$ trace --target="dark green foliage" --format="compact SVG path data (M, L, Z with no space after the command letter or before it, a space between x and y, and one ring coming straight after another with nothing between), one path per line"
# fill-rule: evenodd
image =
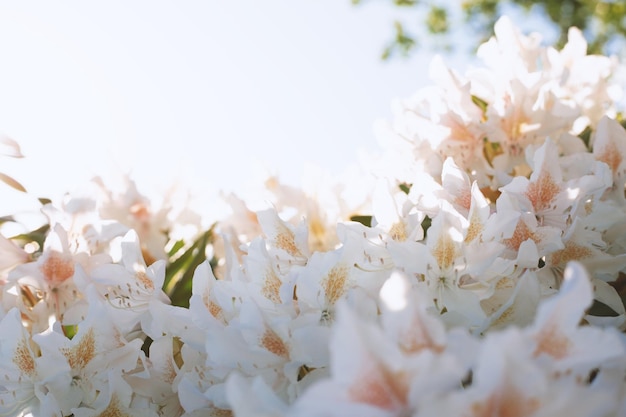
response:
M165 291L169 296L173 305L184 307L188 307L192 289L192 279L196 268L207 259L207 247L212 243L213 235L213 227L202 234L193 244L193 245L166 267L166 274L163 287ZM178 251L181 247L176 243L170 254L171 257L173 249L178 246Z
M371 227L372 220L372 216L370 215L354 215L350 217L350 220L353 221L363 224L364 226Z
M402 23L397 20L394 24L394 38L390 44L385 48L382 54L382 59L387 59L393 55L398 54L398 53L403 56L408 56L411 51L413 50L416 45L416 42L414 38L406 35Z
M429 11L426 21L427 27L430 33L437 34L442 34L448 32L449 30L448 14L447 9L440 7L432 6Z
M467 29L467 33L477 37L478 42L483 42L493 34L493 26L500 16L510 12L527 17L532 14L534 19L542 19L556 30L558 36L557 47L561 47L566 43L568 29L573 26L582 30L589 44L589 53L606 54L625 52L626 38L626 1L607 0L603 1L591 0L465 0L461 2L440 2L420 0L390 0L392 4L402 10L410 23L394 21L394 37L384 50L382 58L386 59L394 55L408 56L419 46L424 46L423 38L440 39L448 39L452 28L457 26ZM363 0L352 0L352 4L362 4ZM454 45L446 43L443 48L448 49ZM460 16L455 22L450 16Z

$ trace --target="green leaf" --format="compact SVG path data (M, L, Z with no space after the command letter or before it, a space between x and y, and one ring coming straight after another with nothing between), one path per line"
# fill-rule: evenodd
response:
M431 34L441 34L449 32L449 25L447 11L445 8L440 7L432 5L430 9L426 20L426 24L428 29Z
M189 300L191 296L193 276L198 265L207 260L206 251L207 246L211 243L213 236L214 224L210 229L205 232L194 242L192 246L166 268L166 274L163 287L164 291L169 295L172 305L184 307L189 307Z
M50 224L46 224L37 229L27 233L21 234L11 237L11 239L22 243L23 245L28 243L35 242L39 245L40 248L43 248L44 242L47 236L50 229Z
M615 317L619 314L605 304L597 300L593 300L592 306L588 309L587 314L592 316L603 317Z
M170 258L174 256L185 244L184 240L181 239L176 242L175 243L172 247L168 253L168 257Z
M354 215L350 217L350 220L353 221L360 223L368 227L371 227L372 220L372 216L370 215Z
M78 331L78 325L62 325L62 330L64 334L67 338L71 340L76 334Z
M411 7L417 5L418 1L419 0L394 0L394 4L397 6L404 7Z
M493 160L496 156L501 155L503 152L502 146L498 143L494 142L489 142L488 138L484 138L483 143L484 141L483 153L488 163L492 164Z
M483 116L483 120L487 119L486 115L487 113L488 103L484 100L472 94L471 98L472 102L482 110Z
M400 21L394 21L394 29L395 31L394 38L390 45L387 46L383 52L382 57L383 59L387 59L393 55L396 51L406 58L416 45L416 40L405 32L403 25Z
M142 345L141 349L146 356L147 357L149 357L149 353L150 347L153 342L153 339L148 336L147 335Z
M193 258L194 254L198 247L202 242L206 232L194 242L190 248L181 255L174 261L169 264L166 268L166 274L164 280L163 289L167 294L171 289L171 285L175 285L173 281L175 277L182 274L182 272L186 266L191 260Z
M587 148L587 149L591 149L590 145L590 141L592 132L592 129L588 126L587 126L584 131L579 134L579 138L581 138Z
M424 236L426 236L426 234L432 223L432 219L428 216L426 216L422 222L421 225L424 231Z

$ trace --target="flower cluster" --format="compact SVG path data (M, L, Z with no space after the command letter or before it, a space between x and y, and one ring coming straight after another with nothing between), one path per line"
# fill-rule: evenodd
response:
M482 340L461 328L448 331L429 311L436 308L430 299L424 296L425 290L398 273L393 274L382 289L383 308L378 320L362 320L342 302L338 307L340 313L331 336L331 375L311 387L289 408L278 399L260 376L251 382L240 376L231 378L227 386L237 415L343 416L350 415L383 416L551 416L556 415L593 416L624 415L626 404L624 400L624 373L626 369L626 346L622 334L615 329L578 325L592 298L591 286L581 264L572 264L566 271L563 285L559 294L540 304L534 324L524 328L510 327L504 331L488 333Z
M610 82L618 62L608 57L586 55L586 43L578 30L571 28L567 45L561 51L541 45L538 35L524 36L504 17L495 27L495 36L477 51L485 65L460 76L435 58L431 71L435 84L398 104L396 121L379 129L383 151L369 162L368 168L347 178L331 179L298 190L270 177L266 182L268 206L256 211L235 194L224 196L233 214L207 228L200 216L169 195L160 205L143 196L130 179L118 193L96 178L88 192L71 194L62 202L43 202L44 225L0 240L0 382L0 415L71 416L413 416L622 416L626 414L626 313L623 300L626 277L626 134L615 105L617 87Z

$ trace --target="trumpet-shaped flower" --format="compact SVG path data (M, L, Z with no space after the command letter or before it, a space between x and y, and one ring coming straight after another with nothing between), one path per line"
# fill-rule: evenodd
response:
M480 46L477 52L478 57L482 59L488 67L508 77L513 77L521 73L531 73L539 70L538 65L538 61L541 56L541 36L537 33L532 33L527 36L523 35L514 25L509 17L505 16L497 21L494 27L494 36Z
M488 316L484 323L476 332L481 333L488 329L497 329L512 325L523 326L529 325L533 320L538 306L543 294L537 274L532 270L526 270L519 278L514 275L503 276L496 280L493 286L493 290L490 296L481 300L481 306Z
M39 348L22 324L19 311L15 308L10 310L0 323L0 332L5 336L0 343L0 373L2 380L0 384L0 414L8 416L25 416L31 413L44 416L52 416L61 412L55 397L51 395L46 384L46 378L42 371L46 371L48 375L61 371L56 363L47 361L40 358Z
M278 215L274 209L268 209L257 213L257 217L270 246L271 244L271 254L281 261L280 267L288 269L292 265L304 265L309 255L308 242L308 229L303 223L296 227L282 220Z
M453 358L440 354L444 341L438 336L434 342L412 351L404 351L409 345L402 343L411 339L420 343L430 341L432 327L426 329L421 327L410 334L401 332L400 339L391 339L384 334L378 326L358 318L345 304L340 304L338 319L330 344L331 354L331 378L316 383L298 400L289 415L298 416L326 415L331 416L353 415L382 416L410 415L431 398L459 383L463 376L464 370ZM396 322L396 330L400 323L401 317L389 317L389 320ZM425 329L426 333L416 334Z
M192 321L200 328L206 330L208 323L215 323L218 325L223 326L239 314L241 303L247 292L243 282L226 279L219 280L215 278L209 262L205 261L194 270L192 294L190 301L190 312L192 316Z
M124 176L116 187L112 187L101 178L94 178L93 183L98 187L100 192L97 198L97 209L102 219L115 220L133 230L137 233L144 258L146 263L151 264L157 260L166 258L165 249L169 239L184 236L188 239L193 239L200 228L200 218L189 206L190 196L184 193L185 188L175 183L168 189L160 202L156 202L140 192L135 182L128 176Z
M34 332L40 332L47 328L51 317L66 324L75 324L83 318L86 306L82 292L78 288L75 281L83 278L86 272L108 257L92 257L87 253L73 251L66 231L61 225L57 224L51 230L45 240L42 253L37 260L17 266L9 274L8 281L4 288L5 298L10 295L13 305L19 308L27 319Z
M550 358L549 364L558 372L569 372L583 379L587 378L594 369L602 369L606 367L616 367L626 371L626 348L618 333L612 329L601 329L588 326L579 326L585 310L591 304L593 296L593 289L584 267L579 263L571 262L565 271L563 284L558 294L545 302L539 307L534 324L527 330L534 341L533 345L532 354L537 357L544 356Z
M509 331L491 336L482 344L473 373L471 385L462 390L455 390L433 402L425 403L423 409L416 415L421 416L461 415L471 417L509 416L514 417L569 415L579 416L604 415L614 407L615 397L608 393L583 387L571 380L554 380L550 374L544 371L540 365L524 355L520 347L524 345L525 340L518 330L510 329ZM576 401L577 398L584 398L584 401Z
M11 240L1 235L0 236L0 276L2 280L6 282L6 274L17 266L25 263L30 260L30 255L23 249Z
M428 231L426 244L418 242L408 242L402 245L389 245L389 250L397 267L425 282L433 299L440 312L447 311L464 317L471 323L476 324L484 319L484 313L480 306L478 295L464 288L464 284L473 276L478 276L486 270L487 263L481 260L477 265L482 265L482 271L475 267L472 259L468 258L468 253L464 242L468 227L468 221L452 208L447 202L443 201L441 213L434 219ZM491 253L481 253L480 257L484 259L490 256L494 259L502 249L498 247L491 247Z
M294 288L287 278L287 274L281 271L280 263L269 254L264 240L258 238L253 240L248 248L248 253L244 260L244 275L249 281L248 287L251 294L263 308L272 309L276 309L282 306L288 315L293 303L293 296Z
M238 374L233 374L229 379L227 385L228 402L232 404L234 415L241 417L282 417L286 415L287 411L287 404L277 396L273 390L259 377L252 379L246 378Z
M607 246L599 232L587 227L585 221L577 218L567 231L563 238L564 248L549 254L545 259L545 266L539 273L542 278L542 284L552 289L558 288L563 280L563 273L568 263L572 261L576 261L583 265L592 275L592 279L596 299L612 308L619 314L625 314L624 306L614 288L607 284L617 278L619 271L626 267L626 255L612 255L606 252Z
M603 117L598 124L593 141L593 154L596 159L607 164L613 176L613 188L615 196L622 202L624 198L624 184L626 180L626 132L622 126L616 121L607 117Z
M153 303L169 303L169 299L162 290L165 274L165 261L158 261L149 266L146 266L137 234L131 230L124 237L119 244L122 256L121 264L107 264L99 266L92 271L88 280L81 285L93 284L99 293L102 300L108 304L112 315L116 316L116 322L125 333L133 330L136 325L140 323L144 332L148 332L153 325L149 306Z
M149 350L149 357L145 361L146 369L136 373L127 374L124 379L137 397L143 397L147 405L157 408L160 414L175 417L181 416L184 412L179 400L177 389L182 359L181 347L182 343L173 337L165 336L152 341Z
M411 209L412 204L408 199L407 194L403 192L396 185L395 190L391 189L386 181L378 181L373 200L373 211L376 228L384 231L388 238L399 242L406 241L418 241L423 239L424 234L421 223L425 217L423 213L417 212Z
M533 213L541 226L551 226L565 230L576 216L582 216L586 214L581 207L585 202L594 201L610 186L607 182L603 172L592 161L588 161L584 170L580 170L579 176L564 182L557 147L549 138L545 143L535 151L528 152L528 160L533 169L529 179L521 176L515 178L507 185L500 190L507 195L507 199L503 199L500 203L510 201L508 197L512 197L516 204L506 207L527 212ZM498 208L504 208L504 204L500 204Z
M508 259L514 259L516 265L522 268L536 268L541 257L545 256L552 252L563 248L561 237L562 231L556 227L539 225L537 219L533 214L513 208L507 208L511 204L515 205L505 192L499 198L497 202L498 209L496 213L492 215L486 225L483 237L488 240L494 240L502 243L505 247L502 256Z
M295 319L262 312L254 303L250 302L243 305L238 318L233 320L220 332L208 332L206 349L207 353L207 365L214 369L216 374L227 375L233 371L240 372L251 377L260 376L271 386L280 397L293 400L297 395L306 377L306 370L326 367L328 363L327 343L328 339L328 328L320 323L317 314L302 315Z
M64 415L68 415L72 409L83 405L91 407L101 403L101 396L111 392L109 383L124 372L129 372L135 369L142 354L141 349L142 341L138 339L128 342L107 313L98 303L91 303L89 312L85 320L78 325L78 331L71 340L57 326L49 331L32 337L41 348L41 360L61 364L65 367L65 372L56 372L51 375L45 370L48 381L48 388L57 400ZM87 298L96 298L96 294L91 291Z
M83 405L72 409L72 415L76 417L126 416L135 417L156 417L160 415L156 410L147 407L143 404L137 405L133 403L133 396L131 388L119 375L111 376L106 391L101 392L98 398L91 406Z
M621 92L617 84L611 82L611 76L617 65L616 60L612 57L596 55L587 55L587 43L580 29L572 27L568 31L567 42L561 51L557 51L552 48L547 48L546 59L546 68L554 80L559 82L559 87L555 89L559 98L573 101L581 111L581 116L574 122L573 131L578 134L587 126L595 127L604 115L615 116L615 101L619 100Z
M361 225L353 224L342 227L342 233L352 237L339 249L323 253L314 253L306 265L298 274L296 281L295 294L298 301L298 307L301 312L313 312L319 315L319 320L324 323L332 323L334 316L335 306L340 299L347 299L365 315L376 315L376 301L377 293L388 274L388 268L393 266L388 258L385 262L386 255L378 255L384 249L374 248L374 253L367 250L374 246L355 231L361 229Z

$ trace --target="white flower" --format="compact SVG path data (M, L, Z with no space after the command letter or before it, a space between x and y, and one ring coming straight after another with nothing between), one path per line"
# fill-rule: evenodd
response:
M227 394L229 403L232 405L234 414L239 417L282 417L286 415L287 407L286 403L281 400L264 381L262 378L258 377L251 380L238 374L233 374L229 379L227 383Z
M6 281L6 276L10 270L21 264L23 264L30 260L30 255L23 249L11 240L0 234L0 276L3 281Z
M0 414L8 416L25 416L32 412L34 415L51 416L61 412L54 396L50 394L45 379L44 370L48 375L63 371L61 367L53 361L48 361L39 357L39 347L32 341L30 336L22 324L19 311L15 308L10 310L0 323L0 333L5 335L0 342Z
M591 301L591 287L585 273L579 264L572 264L567 268L565 284L559 294L541 304L534 325L522 330L512 327L501 333L489 333L482 343L474 365L471 381L464 389L451 390L436 401L426 403L418 416L463 415L475 417L499 415L505 412L507 416L596 415L607 415L618 408L623 400L624 375L626 362L624 339L613 329L602 329L578 325L584 310Z
M426 244L418 242L407 242L403 244L389 244L389 250L397 267L425 282L433 299L440 312L448 312L458 314L467 319L469 324L481 323L485 316L480 306L478 295L463 288L466 278L482 272L473 268L473 259L469 259L464 241L468 225L467 220L454 210L449 203L443 200L441 213L432 222L427 234ZM490 254L474 254L495 258L502 249L492 246ZM481 266L486 262L479 262Z
M262 238L257 238L251 242L248 248L248 252L243 261L244 276L249 280L248 289L251 295L262 308L273 309L282 308L287 315L293 303L293 295L294 291L293 284L289 282L286 272L291 271L291 269L286 271L281 270L280 261L276 261L269 253L266 247L266 243Z
M252 301L242 305L239 317L233 320L222 331L208 332L206 349L208 358L206 363L218 374L226 375L232 371L237 371L252 377L259 375L271 386L280 397L293 399L299 393L302 377L301 370L322 368L328 365L327 343L329 332L327 327L320 324L318 315L303 315L293 319L264 313Z
M192 295L190 299L190 305L189 309L194 323L205 331L211 323L222 326L238 315L242 300L246 295L247 291L244 283L240 281L232 281L228 279L216 279L208 261L205 261L197 267L194 273L192 285Z
M4 288L5 293L14 299L15 304L26 317L35 332L43 331L49 326L50 316L65 324L75 324L80 321L86 310L82 292L77 288L76 281L84 278L85 270L89 270L108 257L92 257L86 252L73 252L66 230L58 223L50 231L44 243L43 251L37 260L17 266L10 272L7 284Z
M280 267L287 269L294 265L304 265L309 255L308 240L308 227L302 223L297 226L294 226L282 220L274 209L267 209L257 213L257 217L269 244L271 254L281 261Z
M160 415L155 411L146 407L142 404L135 406L132 401L133 399L132 391L128 385L120 376L115 377L111 377L107 386L99 395L95 402L89 406L85 404L72 409L72 414L76 417L126 416L137 417L156 417Z
M339 306L338 318L330 344L331 354L331 379L322 380L310 387L294 405L288 415L293 416L314 416L318 415L337 416L353 415L380 416L408 415L420 407L421 402L427 402L441 391L445 391L460 383L463 377L464 371L452 357L439 354L443 347L438 345L441 340L417 350L405 352L401 349L410 346L403 343L410 334L405 334L396 340L388 338L378 326L358 318L344 303ZM430 329L421 329L427 333L413 332L412 335L419 338L418 342L428 342ZM404 317L389 318L397 327Z
M527 36L522 35L519 30L507 16L503 16L496 23L494 27L495 36L478 47L477 56L483 60L487 66L505 76L511 77L521 73L528 73L538 70L538 60L541 54L541 36L537 33L532 33Z
M513 328L506 332L492 335L483 342L474 368L470 384L463 389L452 390L446 395L439 397L438 401L426 402L417 416L461 415L471 417L484 417L504 415L514 417L569 415L579 416L602 415L614 406L615 400L613 395L582 386L571 380L555 380L537 363L526 356L520 346L524 346L525 340L517 329Z
M180 417L184 412L179 400L177 392L181 358L181 342L171 337L165 336L152 341L149 350L149 359L145 359L146 369L134 374L126 375L124 379L129 385L135 395L144 397L147 403L159 408L159 414L174 417Z
M78 325L78 330L71 341L57 325L52 330L32 337L40 347L42 360L60 364L65 367L65 371L51 374L49 370L43 369L47 376L49 390L54 394L64 414L69 414L72 409L82 404L90 406L96 405L101 401L99 393L109 392L109 382L123 373L134 370L143 354L140 349L143 342L138 339L128 342L102 307L97 303L90 303L90 310L85 320ZM96 295L91 290L88 299L93 299Z
M121 179L121 183L114 189L109 186L100 178L94 178L93 183L100 187L100 195L98 199L98 210L102 219L115 220L132 229L137 233L144 258L147 263L151 264L157 260L166 258L165 248L169 238L177 239L183 236L192 241L200 229L200 218L189 206L190 197L179 184L174 184L169 188L160 203L140 193L135 182L127 175Z
M602 329L591 326L579 326L580 321L583 317L585 309L590 306L593 296L593 289L586 272L581 264L572 261L565 271L563 284L558 294L540 305L534 324L527 330L534 340L533 355L537 357L546 356L550 358L549 364L552 368L561 372L570 372L585 379L593 369L608 367L616 367L626 371L626 348L618 333L613 329Z
M561 99L574 101L581 110L583 115L574 123L574 132L579 133L587 126L596 126L599 120L607 114L614 118L614 104L616 98L613 92L618 86L610 80L610 76L615 70L617 64L615 58L596 55L587 55L587 44L582 33L578 28L573 27L568 30L568 41L562 50L558 52L551 48L547 49L547 66L553 78L559 81L559 88L555 90Z
M393 266L388 258L386 262L388 266L379 263L382 259L383 263L386 257L370 256L367 250L368 240L361 236L357 239L355 235L337 250L322 253L318 252L313 254L304 268L298 272L295 283L295 294L297 298L299 310L303 312L311 311L317 314L321 322L330 323L334 317L334 310L338 301L342 299L349 299L351 304L365 315L375 315L377 293L388 274L387 269ZM361 229L361 225L355 224L344 226L346 234L350 236L354 230Z
M83 285L94 284L102 300L108 303L111 313L116 319L116 323L126 333L132 331L139 322L144 332L149 332L153 325L150 310L151 303L169 303L169 299L162 290L165 274L165 261L157 261L150 266L146 266L137 234L131 229L120 242L120 248L122 257L121 264L105 264L93 269L88 279Z
M230 406L226 398L226 387L224 383L224 378L213 371L213 369L206 365L206 355L189 348L186 344L181 347L181 355L183 364L178 373L178 379L175 383L175 388L181 405L185 411L185 416L191 415L228 416L233 415L229 410Z
M373 207L372 209L375 222L375 227L385 232L388 238L400 242L408 240L411 241L418 241L423 239L424 234L421 224L425 217L423 213L414 211L406 193L400 190L399 186L390 187L387 181L381 181L377 183L372 203Z
M603 117L598 124L593 139L593 154L596 159L607 164L610 169L613 176L613 186L615 191L615 196L623 201L624 195L623 191L626 178L626 132L622 126L616 121L607 117Z
M505 246L505 251L501 254L508 259L514 259L517 266L521 268L536 268L541 257L564 247L561 238L561 230L555 227L539 225L536 217L531 213L522 211L518 208L510 208L511 200L507 193L503 193L497 201L498 211L491 216L485 228L484 235L485 239L499 241Z

